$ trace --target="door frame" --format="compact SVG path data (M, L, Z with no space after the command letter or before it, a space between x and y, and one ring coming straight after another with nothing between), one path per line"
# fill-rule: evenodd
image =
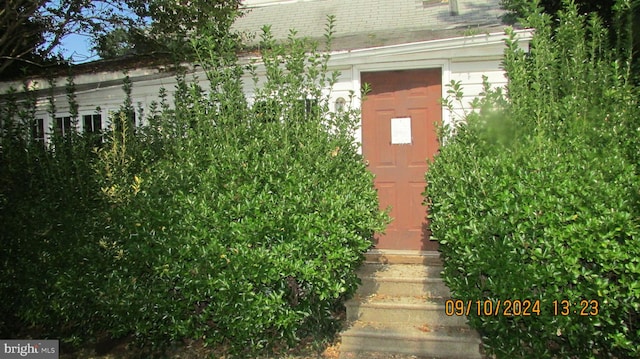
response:
M362 84L361 77L361 72L377 72L402 70L434 69L439 68L441 71L442 98L446 98L448 89L445 84L450 83L451 76L450 65L450 60L445 59L439 60L424 60L393 62L380 62L376 63L360 64L352 66L352 87L357 95L354 99L354 107L361 109L362 107L361 99L359 95ZM446 107L442 106L442 123L446 125L451 125L451 113ZM362 153L362 118L360 118L359 127L355 134L356 141L360 144L359 152Z

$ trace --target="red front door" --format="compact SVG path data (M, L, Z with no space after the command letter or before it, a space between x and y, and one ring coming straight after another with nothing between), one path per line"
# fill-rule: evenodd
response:
M370 84L372 90L366 97L362 107L363 153L369 164L369 168L375 175L375 185L378 190L381 208L390 207L392 220L384 234L376 234L375 240L377 249L437 250L437 243L429 240L430 236L422 194L426 184L424 178L427 167L426 159L431 159L438 149L438 144L435 124L441 121L442 109L439 100L442 96L440 69L421 69L417 70L374 72L362 73L361 82Z

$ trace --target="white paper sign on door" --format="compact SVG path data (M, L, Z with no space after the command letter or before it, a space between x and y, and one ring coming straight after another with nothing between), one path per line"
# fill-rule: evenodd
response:
M401 118L391 118L391 144L411 144L411 117L403 117Z

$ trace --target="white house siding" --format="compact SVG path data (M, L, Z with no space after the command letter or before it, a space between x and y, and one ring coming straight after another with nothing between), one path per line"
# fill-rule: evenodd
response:
M482 76L486 75L493 86L502 86L507 82L501 67L502 54L504 49L504 33L494 33L470 36L353 50L338 51L334 52L330 64L331 68L339 70L341 74L330 94L330 107L332 111L336 100L341 97L348 101L350 92L359 95L361 87L360 74L366 71L380 71L425 68L442 68L442 96L446 98L447 84L452 80L461 82L465 96L463 103L466 105L482 91ZM104 128L108 126L109 113L119 109L125 99L122 87L124 74L120 71L78 75L74 80L78 89L76 93L80 116L97 113L95 109L99 106ZM169 94L168 102L173 103L171 96L175 90L176 82L174 75L167 73L162 69L152 68L141 68L127 71L132 82L132 99L135 108L142 107L147 115L152 101L159 101L159 91L163 86ZM65 78L57 79L58 93L55 97L57 116L69 114L68 102L64 90ZM49 129L55 122L47 113L48 103L47 91L43 90L39 99L36 117L44 119L45 129ZM251 103L256 90L251 79L247 76L244 80L246 95ZM451 122L456 114L464 111L459 106L451 113L444 109L443 122ZM45 80L32 81L33 89L46 89L48 85ZM9 86L20 87L20 83L0 83L0 93L5 93ZM520 31L521 42L524 47L531 35L530 31ZM196 73L202 86L206 86L206 77L201 73ZM360 106L359 98L353 105ZM356 133L356 138L360 140L360 133Z
M450 66L451 76L451 80L461 83L464 96L461 104L457 102L454 103L454 113L450 114L455 118L459 118L471 110L470 103L484 90L483 81L483 76L486 76L488 81L492 88L504 87L507 83L507 79L504 72L501 67L501 59L495 59L493 60L463 61L452 61ZM449 90L448 86L445 90Z
M83 131L82 116L87 115L100 114L102 118L102 127L106 130L110 125L109 118L111 113L118 111L124 102L125 98L123 87L125 74L121 71L77 75L74 79L76 101L78 105L79 118L77 130ZM174 75L158 74L156 69L138 69L128 73L133 83L131 96L134 108L138 111L138 107L142 107L146 115L149 111L149 107L153 101L159 101L159 89L165 86L170 96L174 91L176 82ZM70 115L69 101L65 89L68 80L62 76L56 80L56 90L54 96L55 116L49 114L50 101L49 84L44 79L31 80L29 87L33 90L40 90L37 103L36 118L43 119L47 139L55 123L55 117L61 117ZM0 83L0 95L5 93L12 87L21 90L22 86L20 82ZM172 102L171 95L167 101Z

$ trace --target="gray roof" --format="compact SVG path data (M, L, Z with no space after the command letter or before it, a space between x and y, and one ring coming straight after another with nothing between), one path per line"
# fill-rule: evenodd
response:
M278 4L249 8L244 16L237 20L235 26L237 30L259 34L263 25L269 24L275 39L286 39L290 29L298 30L298 35L313 38L321 38L324 34L328 15L334 15L336 20L336 31L333 50L353 49L412 42L503 30L501 16L505 13L500 7L500 0L340 0L300 0ZM457 3L458 15L452 15L449 1Z

